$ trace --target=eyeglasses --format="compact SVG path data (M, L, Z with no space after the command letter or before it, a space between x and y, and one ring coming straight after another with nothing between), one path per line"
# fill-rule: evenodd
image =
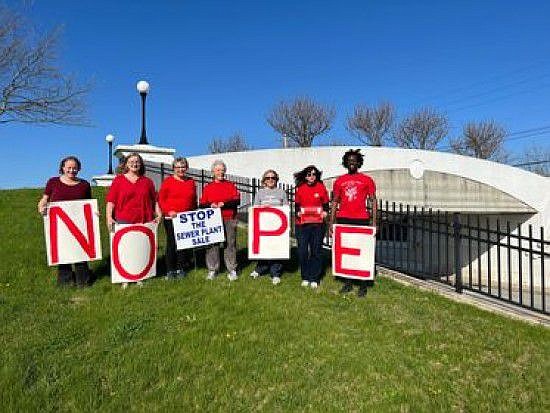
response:
M317 176L317 173L315 171L311 171L305 176Z
M273 176L268 176L264 177L264 180L277 180L277 177Z
M176 169L187 169L187 166L183 166L177 165L173 168Z

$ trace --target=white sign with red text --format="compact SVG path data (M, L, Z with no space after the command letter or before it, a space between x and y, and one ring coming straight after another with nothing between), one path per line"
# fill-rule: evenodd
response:
M333 225L332 263L333 275L350 279L367 280L374 280L375 270L374 266L375 250L375 242L376 228L368 226L359 226L339 224Z
M254 206L249 209L248 244L248 259L289 259L290 255L290 210L289 206Z
M102 258L101 251L97 199L81 200L55 202L49 203L44 218L44 230L46 243L48 266L98 260Z
M141 281L156 275L157 241L157 228L158 224L152 222L144 224L115 224L114 232L110 233L111 245L111 279L112 283L121 283Z

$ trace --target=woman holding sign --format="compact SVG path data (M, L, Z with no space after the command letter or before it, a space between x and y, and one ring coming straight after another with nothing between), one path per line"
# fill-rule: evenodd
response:
M145 176L145 166L142 157L137 153L132 153L125 157L120 167L122 173L115 177L110 187L106 197L106 220L109 231L114 231L114 224L141 224L153 221L159 222L162 214L156 199L156 193L153 181ZM126 288L128 283L122 283L122 288ZM143 282L139 281L136 283L141 286Z
M236 241L237 219L237 209L240 202L240 195L235 184L225 179L226 167L225 163L220 160L215 160L211 168L213 174L214 180L203 188L200 204L200 208L221 208L221 211L224 224L225 238L224 259L226 267L228 271L228 278L231 282L237 280ZM220 266L219 244L215 244L207 247L205 258L208 270L207 280L212 280L215 278Z
M190 250L186 249L182 250L176 250L176 243L172 219L176 217L178 213L196 209L197 205L197 198L195 181L185 175L188 168L188 160L182 156L174 160L173 165L173 175L165 179L160 187L158 201L164 217L163 221L167 239L165 256L167 272L167 279L173 279L177 277L184 277L190 265Z
M91 199L91 188L89 183L85 180L76 177L81 169L81 162L74 156L69 156L61 160L59 168L59 172L60 176L50 178L47 183L43 195L38 204L38 212L44 216L47 211L47 206L48 202L68 201L87 199ZM67 286L75 284L78 287L83 287L92 281L87 262L74 263L74 273L71 264L59 264L57 282L58 286Z
M317 289L323 271L322 248L322 242L325 231L324 220L327 216L329 199L327 190L321 179L321 172L313 164L294 174L296 187L295 194L296 225L295 229L298 246L298 252L301 270L302 286Z
M332 236L332 224L335 223L363 226L371 224L376 227L377 206L376 197L376 186L374 181L370 176L358 172L363 164L364 158L359 149L346 151L342 159L342 164L348 171L348 173L339 177L334 183L333 188L333 198L330 221L330 232ZM340 293L346 293L352 291L354 282L350 279L346 279ZM361 297L365 296L367 291L367 281L359 280L359 285L358 296ZM372 201L372 218L367 208L367 200Z
M254 205L277 206L288 205L288 201L286 193L283 189L276 187L279 180L277 172L269 168L262 176L261 182L263 186L256 195L254 201ZM272 283L275 285L279 284L281 280L280 278L283 266L282 262L278 260L264 260L262 261L258 261L255 270L249 275L254 279L269 272L272 278Z

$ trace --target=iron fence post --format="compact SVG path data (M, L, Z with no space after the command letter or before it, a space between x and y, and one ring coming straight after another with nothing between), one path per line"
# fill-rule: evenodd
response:
M462 293L463 286L462 282L461 253L461 226L459 213L453 213L453 229L454 247L454 251L455 283L455 289L457 293Z

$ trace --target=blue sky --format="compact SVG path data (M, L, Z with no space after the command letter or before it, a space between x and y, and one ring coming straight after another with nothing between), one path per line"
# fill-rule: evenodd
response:
M115 145L137 143L140 132L140 99L135 87L137 80L146 79L152 87L147 102L147 133L151 144L176 148L179 155L205 154L211 137L241 132L255 148L277 147L277 136L265 121L266 112L280 100L306 94L336 108L337 116L334 128L316 143L336 140L358 145L343 125L356 103L372 104L385 99L395 104L399 117L428 104L448 114L452 128L450 136L458 136L463 124L470 120L496 119L512 133L550 125L550 2L544 1L258 1L47 1L33 1L24 9L41 32L63 24L64 30L60 53L60 66L83 80L93 80L94 88L88 100L92 127L33 126L12 124L0 127L1 162L0 167L0 188L39 187L56 172L59 159L73 153L82 159L84 179L107 171L107 146L103 138L110 132L116 137ZM507 141L508 150L519 153L525 145L549 145L550 127L542 134L525 133ZM20 7L21 1L7 1L8 5Z

